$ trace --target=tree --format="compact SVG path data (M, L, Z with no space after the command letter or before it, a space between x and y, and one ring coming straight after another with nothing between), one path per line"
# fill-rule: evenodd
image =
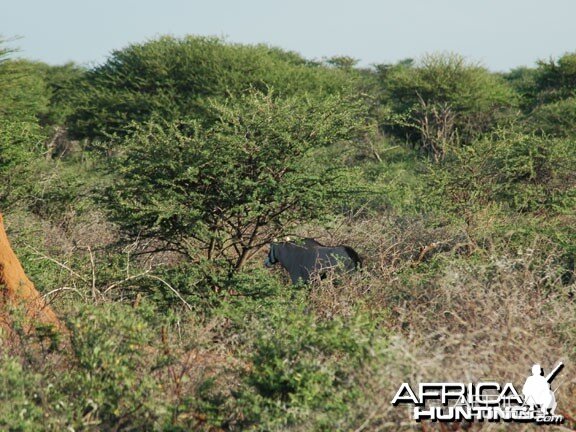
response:
M576 97L572 97L549 103L544 104L539 106L532 111L525 121L526 125L529 130L536 131L552 136L559 137L576 137Z
M135 44L114 52L106 63L89 71L86 75L82 89L77 95L75 112L69 118L69 126L72 133L79 138L106 138L112 135L125 136L132 121L144 123L156 116L169 121L186 117L195 118L207 124L217 119L209 118L210 111L205 102L210 98L224 99L242 94L252 87L266 94L268 87L275 87L276 94L281 97L307 93L339 94L345 93L350 85L345 72L304 60L299 55L263 45L253 46L227 43L217 38L195 37L190 36L181 39L165 37L139 44Z
M534 106L537 94L536 81L538 74L537 68L519 67L513 69L501 76L511 85L511 86L516 92L520 98L519 107L525 112L529 112Z
M568 53L556 60L540 61L539 60L536 79L536 87L537 95L535 103L539 104L554 102L576 96L576 53Z
M24 189L31 183L30 178L38 179L38 173L34 168L34 162L42 154L43 144L46 136L36 122L4 119L0 118L0 206L5 210L11 205L15 204L20 197L18 192Z
M405 138L435 159L443 158L448 146L470 142L481 133L489 130L496 124L504 109L515 105L516 99L514 92L502 79L476 64L467 63L463 57L451 54L427 55L418 63L407 61L395 67L380 67L379 71L384 98L390 110L387 130L400 137Z
M436 187L443 199L449 198L457 209L466 212L473 212L492 203L497 203L515 211L553 214L557 213L573 214L576 201L576 178L573 168L576 164L576 156L572 139L554 138L533 133L529 134L511 129L499 129L467 147L456 149L440 168L432 173Z
M44 81L40 75L36 73L32 62L21 60L15 60L7 57L14 50L2 49L0 39L0 117L15 119L19 121L26 120L35 121L41 115L48 111L49 97L49 92Z
M23 185L31 173L30 164L41 152L43 140L47 138L38 124L38 115L46 111L48 104L48 94L43 81L38 75L33 73L30 62L10 59L10 54L17 51L6 46L6 41L0 38L0 207L5 211L8 206L8 201L12 203L18 200L12 196L16 190ZM12 199L8 200L10 195Z
M49 105L47 110L40 115L40 120L43 125L56 125L60 126L64 124L67 117L75 111L74 99L78 99L76 93L78 92L85 72L84 68L71 62L61 65L51 65L41 62L28 62L31 72L42 78L44 82L49 95Z
M111 168L120 172L119 180L108 195L108 207L114 220L134 236L160 238L171 248L197 260L200 252L207 260L224 262L232 272L241 268L261 247L284 229L302 220L309 220L321 216L332 198L340 192L338 170L327 166L320 166L310 157L313 151L334 141L351 139L363 130L364 105L358 101L351 101L335 95L321 99L305 97L276 98L272 90L265 93L254 90L243 96L224 102L213 99L209 107L211 115L218 119L213 126L207 127L194 120L168 121L158 120L135 126L132 134L125 139Z

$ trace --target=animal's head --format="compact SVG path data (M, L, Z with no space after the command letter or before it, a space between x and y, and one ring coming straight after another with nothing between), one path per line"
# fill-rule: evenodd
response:
M269 248L268 255L264 263L266 267L271 267L275 264L278 263L278 246L282 243L279 243L277 239L272 239L274 240L270 243ZM290 242L291 240L289 236L288 236L284 238L284 242Z

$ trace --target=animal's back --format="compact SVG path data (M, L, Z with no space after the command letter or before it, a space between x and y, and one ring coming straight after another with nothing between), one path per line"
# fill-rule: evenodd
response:
M339 266L343 266L348 271L354 270L356 267L356 262L355 255L357 258L357 253L351 254L349 251L347 246L338 246L336 247L321 247L317 248L318 253L318 257L316 265L316 270L331 268L336 268Z
M305 238L297 241L282 243L278 245L281 262L285 269L289 272L292 282L296 284L299 279L307 283L315 272L323 278L328 270L344 270L348 272L355 270L360 266L361 262L360 258L356 251L350 247L345 245L333 247L328 247L321 244L315 240L310 238Z

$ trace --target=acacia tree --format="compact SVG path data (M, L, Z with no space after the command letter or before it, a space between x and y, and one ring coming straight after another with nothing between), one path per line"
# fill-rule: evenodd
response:
M269 86L274 88L279 95L286 96L306 93L317 94L336 94L349 93L355 81L346 71L322 66L304 59L297 54L263 45L230 44L218 38L190 36L179 38L165 36L157 39L129 46L121 50L114 51L105 63L90 70L85 75L79 88L72 96L75 108L68 118L68 126L73 137L106 140L110 135L125 136L130 122L145 123L157 115L169 121L191 116L209 125L213 120L205 106L208 99L225 99L239 96L251 87L266 93Z
M364 104L337 96L313 99L305 97L276 98L273 92L250 91L246 95L223 102L215 100L210 104L211 113L218 119L209 129L194 120L152 121L142 125L134 125L133 131L119 147L119 155L112 161L112 168L118 171L119 179L108 195L109 208L113 219L134 236L161 239L170 247L194 259L223 260L231 271L239 270L261 247L284 229L302 220L309 220L321 216L334 196L342 192L338 171L333 167L321 166L310 156L313 151L334 141L351 139L364 129Z
M449 54L426 55L419 63L405 61L396 66L378 69L380 77L384 102L389 109L387 121L390 132L408 140L422 151L438 160L443 158L449 145L470 143L480 134L493 128L508 109L516 104L516 98L514 92L501 78L478 65L469 63L461 56Z
M535 79L536 97L534 103L539 104L555 102L569 98L576 97L576 52L565 54L557 60L539 61Z

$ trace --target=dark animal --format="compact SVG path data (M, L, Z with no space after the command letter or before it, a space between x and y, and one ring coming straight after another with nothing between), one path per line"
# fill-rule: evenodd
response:
M278 263L289 272L292 284L297 284L300 279L305 283L309 282L313 274L317 274L321 277L325 277L328 271L339 269L343 270L347 272L355 270L361 266L361 260L358 254L351 247L347 246L326 247L313 239L307 238L296 241L290 241L288 237L286 242L271 242L268 256L264 264L268 267Z

